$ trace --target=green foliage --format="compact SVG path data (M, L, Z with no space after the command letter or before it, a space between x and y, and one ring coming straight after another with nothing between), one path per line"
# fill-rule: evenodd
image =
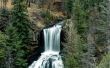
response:
M3 47L3 44L1 48L2 37L4 35L0 34L1 35L2 35L0 38L1 43L0 46L0 60L4 58L5 58L4 63L8 62L7 63L7 66L6 64L5 68L9 67L10 68L25 68L27 67L27 63L26 63L27 61L26 56L28 53L27 46L30 41L29 42L30 36L30 26L29 22L30 23L28 18L27 11L26 1L24 0L14 0L14 4L13 4L14 6L12 10L11 16L11 20L8 22L10 22L7 26L5 32L5 33L7 37L5 40L5 47ZM9 14L8 13L8 12L4 10L6 9L2 10L1 15L1 16L5 17Z
M9 11L6 9L0 9L0 30L4 31L9 20Z
M27 47L30 42L29 38L30 40L30 23L28 17L27 10L26 1L24 0L15 0L14 2L14 6L12 10L12 18L10 24L11 22L12 26L6 29L8 30L5 32L9 33L7 34L9 37L10 38L6 41L9 42L6 44L12 48L12 52L14 53L13 56L14 60L13 63L14 61L14 66L17 68L26 68L27 66L27 62L26 64L27 60L26 57L28 56L26 56L28 53Z
M48 24L49 23L53 20L53 17L49 10L44 11L46 10L43 11L40 13L43 18L44 18L44 22Z
M72 19L75 19L71 21L74 21L72 22L74 25L75 26L71 27L70 26L73 26L71 25L73 24L69 25L69 24L68 22L69 27L71 28L69 29L73 29L71 30L67 30L69 34L67 35L71 37L68 37L68 41L67 41L68 43L66 44L68 48L68 46L71 47L64 50L72 50L73 51L68 51L65 57L66 57L64 63L65 61L65 67L68 68L81 68L82 66L83 57L85 52L83 51L87 51L87 47L86 49L87 45L87 40L86 36L88 28L89 16L88 17L89 13L87 9L87 8L84 7L86 3L84 1L78 0L74 0L73 2L73 6L71 7L72 9L72 13L74 13L70 15L72 15ZM78 41L76 41L72 40L74 39ZM68 35L71 34L73 35ZM74 30L76 31L73 31Z
M63 43L64 47L63 52L64 50L64 62L65 68L79 68L82 66L78 64L82 63L81 62L81 55L82 57L84 47L81 40L79 34L78 36L77 31L75 25L74 20L70 19L72 20L66 21L65 29L66 33L66 38L65 36L66 43Z
M6 54L9 55L11 55L11 58L13 55L13 60L7 61L8 62L12 61L11 62L13 63L10 63L14 65L12 66L16 66L17 64L16 65L17 59L22 58L22 56L17 55L20 49L22 48L21 41L20 41L18 36L17 35L16 29L11 25L10 25L8 26L7 27L5 32L8 37L6 40L6 44L8 48L8 49L6 50L11 52ZM8 58L10 58L9 56ZM12 53L13 53L13 54L12 55Z
M80 38L79 39L78 41L80 41L79 44L78 43L76 49L75 48L73 48L75 51L78 51L76 53L74 52L74 55L73 56L76 56L74 60L77 60L78 61L79 58L79 64L80 64L80 61L83 63L84 63L84 66L82 68L84 67L84 68L91 68L91 66L95 67L96 63L97 60L96 60L95 54L96 54L96 47L99 46L96 44L96 42L103 42L103 44L100 45L105 45L105 41L103 41L104 39L107 40L105 39L105 33L103 31L105 31L105 24L104 24L104 21L101 20L104 20L104 18L102 16L107 17L103 15L99 12L102 11L102 8L99 7L99 5L105 6L105 5L102 5L103 0L94 0L92 1L92 0L90 0L88 1L88 0L84 0L82 1L82 0L74 0L74 2L73 2L73 15L72 15L72 18L76 21L74 23L75 23L76 29L78 30L76 31L78 34ZM98 31L102 32L100 35L99 34L97 34L98 39L96 40L96 36L95 33L97 32L97 29ZM88 38L88 34L91 34L91 38L87 39ZM95 38L95 39L94 39L91 41L91 38ZM79 55L76 54L79 53ZM82 56L80 56L80 53ZM99 13L101 14L100 16ZM83 64L80 65L82 66ZM102 35L104 36L102 37ZM85 65L86 63L87 65ZM99 30L99 29L101 29ZM89 44L87 45L87 44ZM79 49L77 50L77 49ZM70 63L68 62L68 63ZM101 15L102 15L102 16ZM101 31L100 30L101 30ZM73 31L72 31L73 32ZM99 32L98 32L99 33ZM103 34L102 33L103 33ZM95 37L94 37L95 36ZM100 36L100 37L99 36ZM72 41L72 40L71 40ZM72 44L71 44L72 45ZM72 47L72 46L71 46ZM75 47L75 46L74 46ZM66 49L67 50L67 49ZM83 58L84 57L84 58ZM69 59L68 59L69 60ZM71 62L71 61L70 62ZM73 61L74 62L74 61ZM78 63L78 62L77 62ZM90 65L90 66L89 66Z
M70 14L74 12L72 12L73 10L73 4L74 0L65 0L65 7L67 14Z
M0 9L0 16L5 17L8 15L9 15L9 11L6 9Z
M8 37L6 40L7 51L9 51L9 53L7 53L7 57L9 55L11 56L7 58L12 58L14 59L10 60L5 62L10 62L11 61L10 66L12 64L13 67L20 68L25 68L27 64L25 59L24 58L24 57L26 54L24 50L21 48L25 47L22 45L22 40L20 40L18 35L17 32L16 28L11 25L7 26L7 27L5 32Z
M21 41L20 41L18 36L17 33L16 29L11 25L7 26L7 27L5 32L8 37L6 42L8 43L6 43L7 45L8 46L13 49L11 50L14 51L16 52L17 50L15 49L19 49L23 46L19 44L21 44Z
M105 55L99 64L96 68L109 68L110 66L110 53L109 53Z
M63 53L64 51L63 56L65 68L94 68L98 61L99 63L100 59L102 61L98 64L97 68L106 68L110 67L109 60L110 62L110 56L109 52L106 56L104 56L102 60L99 58L103 56L102 52L104 52L104 47L105 49L107 44L108 46L109 40L109 17L109 4L108 2L107 4L107 0L65 0L65 9L67 13L67 15L71 17L71 21L67 21L67 25L66 23L67 28L63 31L66 31L66 43L63 43L64 46ZM12 9L11 18L11 22L9 22L13 25L8 25L6 29L5 34L1 32L0 32L0 68L3 68L3 67L1 67L2 65L3 64L7 62L9 64L5 65L8 66L11 68L27 68L27 60L26 54L27 56L28 52L27 48L26 48L30 41L30 26L27 12L27 8L26 1L24 0L14 0L14 3L13 1L14 8ZM6 9L2 9L1 11L0 9L0 30L1 28L1 23L5 24L6 23L5 19L6 20L8 21L8 17L9 13ZM53 17L50 11L44 11L42 10L40 14L46 23L51 22L53 19ZM89 39L86 38L88 38L88 34L91 34L92 42L89 37ZM42 0L43 2L44 4L44 1ZM11 59L11 60L8 59L12 58ZM98 60L96 59L97 57L98 59ZM5 68L7 68L8 67L4 67ZM108 44L107 42L108 39ZM106 5L108 4L108 6ZM99 51L98 49L99 47ZM92 66L94 67L91 67Z
M0 33L0 68L6 67L4 66L6 54L6 35L1 32Z
M30 32L29 34L30 27L29 23L30 23L28 19L27 10L27 8L25 0L16 0L14 6L13 10L12 11L12 21L11 21L13 25L17 30L19 38L21 39L24 44L27 44L29 41L29 36Z
M88 11L85 9L84 4L85 6L85 2L80 2L82 1L78 0L74 2L73 7L73 12L74 18L75 18L77 22L76 23L77 30L80 35L84 35L83 34L85 35L85 32L88 27Z
M0 33L0 63L3 62L4 58L5 60L6 53L5 49L6 43L6 35L1 32Z

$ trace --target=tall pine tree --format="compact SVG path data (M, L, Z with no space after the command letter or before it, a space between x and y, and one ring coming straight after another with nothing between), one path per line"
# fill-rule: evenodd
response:
M22 41L21 42L21 44L17 47L20 47L19 49L17 48L17 52L16 56L18 57L16 57L17 61L16 62L17 66L15 67L22 68L26 68L26 59L28 52L28 51L27 47L30 41L29 42L30 38L30 26L29 22L30 24L28 17L27 10L26 1L24 0L15 0L14 2L14 6L12 10L12 17L11 22L12 26L16 29L16 33L18 37L18 40Z
M29 19L28 20L27 8L25 0L15 0L14 5L14 7L12 11L12 21L11 21L13 25L17 30L19 38L22 42L23 44L27 44L29 41L29 36L30 32L29 34L30 30Z

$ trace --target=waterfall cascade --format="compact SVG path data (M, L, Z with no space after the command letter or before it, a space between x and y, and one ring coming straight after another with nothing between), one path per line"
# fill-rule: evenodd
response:
M62 27L63 22L62 22L60 23L59 23L50 28L45 29L43 30L44 34L44 39L45 47L45 51L42 53L41 54L40 58L36 61L33 62L31 66L28 67L31 68L64 68L62 60L60 54L59 56L60 48L60 35Z

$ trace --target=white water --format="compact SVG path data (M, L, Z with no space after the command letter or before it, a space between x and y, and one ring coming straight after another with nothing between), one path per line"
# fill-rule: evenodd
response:
M44 34L45 49L45 51L43 52L38 60L33 62L31 66L28 67L31 68L64 68L62 60L60 54L59 56L60 48L60 35L62 27L63 22L59 23L50 28L45 29L43 30Z

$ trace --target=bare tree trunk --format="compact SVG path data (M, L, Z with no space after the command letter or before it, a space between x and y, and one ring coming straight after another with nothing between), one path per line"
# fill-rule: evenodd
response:
M31 4L30 6L31 0L27 0L26 2L29 8L31 6Z

